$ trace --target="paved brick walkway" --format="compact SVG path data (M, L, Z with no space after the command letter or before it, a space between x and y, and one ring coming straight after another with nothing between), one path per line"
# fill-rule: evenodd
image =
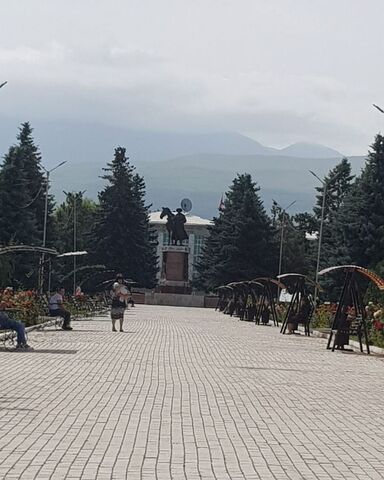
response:
M138 306L127 314L126 333L112 333L107 317L74 323L74 332L50 330L29 335L36 352L24 353L0 351L0 479L133 479L218 479L275 480L292 479L384 479L384 359L326 351L323 339L279 335L278 329L240 322L209 310L165 307Z

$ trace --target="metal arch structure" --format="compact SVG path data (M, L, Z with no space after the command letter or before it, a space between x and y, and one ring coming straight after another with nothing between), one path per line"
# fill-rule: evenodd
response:
M341 266L337 266L326 268L319 272L319 275L323 275L337 270L342 270L346 271L348 270L352 270L357 272L372 282L377 286L379 290L384 291L384 280L380 276L373 272L363 267L355 265L343 265Z
M259 323L258 310L259 302L262 291L264 287L261 283L253 280L248 282L248 293L247 297L246 302L245 316L248 321L254 321L255 323Z
M96 287L111 288L114 283L116 280L116 278L112 278L104 281L96 285ZM138 282L136 282L131 279L124 279L123 282L123 284L129 287L136 285L138 285Z
M249 288L248 281L243 281L239 282L232 282L227 285L232 288L233 292L234 310L231 315L231 317L234 312L238 316L240 320L244 320L246 307L246 301L248 296Z
M313 281L313 280L302 274L294 273L289 273L278 276L279 281L283 281L292 295L289 305L282 323L280 333L285 334L289 323L293 323L297 327L298 323L304 325L304 331L306 336L310 336L310 323L315 309L315 305L309 293L309 289L307 286L316 288L320 291L320 285ZM307 301L303 304L304 298Z
M367 354L370 354L367 327L366 311L363 304L358 278L364 278L375 284L379 290L384 291L384 280L376 274L365 268L355 265L343 265L325 269L319 272L319 276L338 271L345 272L344 282L334 317L332 323L331 331L328 339L327 348L332 350L339 349L343 350L345 345L348 345L350 335L356 335L358 338L361 352L363 352L363 337L365 341Z
M40 260L39 273L44 266L46 262L49 264L48 285L48 291L50 287L51 258L52 257L58 257L58 252L54 249L50 248L31 245L27 245L21 244L23 245L13 245L2 247L0 247L0 255L12 254L25 253L36 253L41 255ZM48 256L48 260L45 260L43 265L42 261L46 254ZM39 285L41 280L39 276Z
M221 285L223 286L220 286L215 289L218 293L218 302L215 309L216 311L219 310L220 312L224 312L230 300L230 295L232 292L232 288L225 285Z
M0 250L0 255L11 253L24 253L28 252L33 253L42 253L54 256L58 256L58 252L54 249L43 247L34 246L28 245L12 245L14 246L9 246L1 247Z
M276 308L275 298L273 294L273 286L276 286L281 289L286 288L284 284L278 280L272 278L266 277L259 277L255 279L250 283L261 285L262 288L256 312L255 323L259 323L261 318L263 324L267 324L269 320L269 316L271 313L274 326L278 326L279 324ZM264 320L268 320L267 322Z

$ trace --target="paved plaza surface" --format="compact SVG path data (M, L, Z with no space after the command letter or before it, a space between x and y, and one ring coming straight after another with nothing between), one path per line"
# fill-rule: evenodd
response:
M326 351L324 340L299 336L282 336L275 327L258 326L206 309L147 306L139 305L126 314L126 333L113 333L107 315L73 323L74 331L66 332L53 329L30 334L30 343L37 349L31 353L0 351L0 479L133 479L218 479L263 479L331 479L384 479L384 358Z

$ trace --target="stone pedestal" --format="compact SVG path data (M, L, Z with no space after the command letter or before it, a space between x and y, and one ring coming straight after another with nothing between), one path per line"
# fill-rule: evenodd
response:
M163 257L161 277L159 284L158 291L162 293L191 293L191 288L188 279L188 266L189 246L181 246L169 245L163 247L162 253Z

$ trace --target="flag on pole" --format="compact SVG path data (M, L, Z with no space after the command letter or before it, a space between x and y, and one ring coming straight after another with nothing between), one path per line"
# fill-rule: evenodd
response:
M225 205L224 201L223 194L222 194L220 202L218 208L219 211L222 212L225 210Z

